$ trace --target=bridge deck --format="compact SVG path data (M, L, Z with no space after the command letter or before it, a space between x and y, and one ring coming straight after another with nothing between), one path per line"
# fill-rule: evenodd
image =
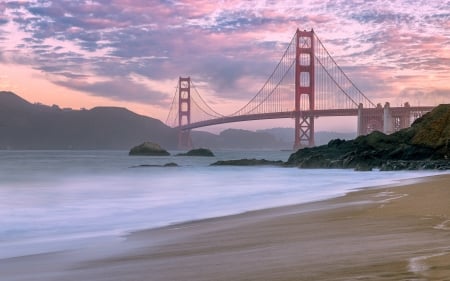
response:
M301 116L316 117L350 116L358 116L358 108L353 109L336 109L320 110L294 111L280 112L268 113L252 114L237 116L231 116L196 122L195 123L187 124L176 128L183 130L187 130L197 128L229 123L258 120L291 118L294 118L297 114ZM423 112L430 111L435 107L429 106L422 106L420 107L391 107L390 109L393 116L406 112ZM379 114L384 110L381 106L376 108L364 108L363 111L364 115Z

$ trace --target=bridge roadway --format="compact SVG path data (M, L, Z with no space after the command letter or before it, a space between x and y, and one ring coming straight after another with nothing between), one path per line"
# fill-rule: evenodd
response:
M301 116L310 117L326 117L349 116L358 116L358 107L353 109L338 109L316 110L296 111L292 111L268 113L262 113L233 116L227 116L219 118L196 122L177 127L177 129L186 130L222 124L229 123L258 120L272 119L293 118L298 114ZM430 111L435 107L433 106L421 106L417 107L390 107L390 109L392 116L400 115L402 113L409 111L409 113L416 112L421 112L419 113ZM383 116L383 107L378 107L374 108L363 108L363 114L367 116L374 115L379 115Z

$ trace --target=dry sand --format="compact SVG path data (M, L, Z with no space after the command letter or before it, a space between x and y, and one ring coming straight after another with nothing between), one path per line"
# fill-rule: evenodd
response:
M415 183L397 187L385 187L358 191L339 198L319 202L252 212L244 214L137 232L127 236L124 241L82 250L0 260L0 280L10 281L25 280L108 280L120 281L137 280L349 280L450 280L450 174L421 179Z

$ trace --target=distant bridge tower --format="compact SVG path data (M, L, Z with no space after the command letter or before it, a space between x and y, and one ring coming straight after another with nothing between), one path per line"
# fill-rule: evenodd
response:
M179 103L178 110L179 108L178 125L181 128L181 126L191 124L191 78L189 77L184 78L179 76L179 83L178 87L179 99L178 98ZM192 141L190 135L190 129L184 129L180 129L178 135L178 149L192 149Z
M314 31L301 31L297 28L296 35L295 83L295 130L294 149L298 149L307 146L314 146L314 116L309 116L301 114L303 110L315 110L314 100L315 72Z

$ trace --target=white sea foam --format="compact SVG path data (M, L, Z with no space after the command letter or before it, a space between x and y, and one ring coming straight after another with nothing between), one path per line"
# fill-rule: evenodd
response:
M441 223L435 226L434 228L440 230L450 230L450 220L446 220Z
M210 163L221 159L262 158L277 160L287 160L288 152L219 152L216 158L188 157L129 157L126 152L84 152L46 151L8 152L2 151L0 157L0 258L22 254L33 245L50 245L54 248L64 248L61 244L65 241L79 240L104 235L118 234L139 229L156 227L181 222L240 213L251 210L308 202L339 196L353 189L394 183L399 180L435 174L435 172L355 172L351 170L305 170L294 168L264 167L209 167ZM129 167L145 164L162 164L176 161L181 167L170 168L146 168L134 169Z
M426 261L427 260L431 258L436 257L442 256L448 254L448 250L443 250L441 249L439 253L430 254L421 256L414 257L409 259L408 268L409 271L415 274L420 275L424 274L430 268Z

